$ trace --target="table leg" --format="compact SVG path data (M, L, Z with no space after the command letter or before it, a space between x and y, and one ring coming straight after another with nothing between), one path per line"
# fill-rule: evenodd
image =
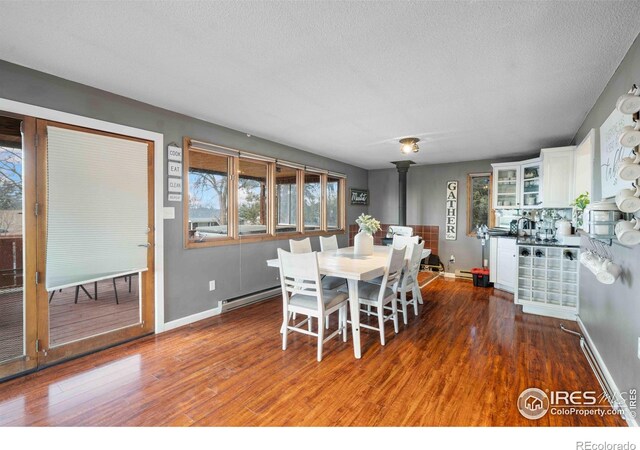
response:
M354 352L355 358L360 359L361 357L360 330L360 311L358 293L358 281L354 280L348 279L349 297L349 302L351 315L352 335L353 336Z

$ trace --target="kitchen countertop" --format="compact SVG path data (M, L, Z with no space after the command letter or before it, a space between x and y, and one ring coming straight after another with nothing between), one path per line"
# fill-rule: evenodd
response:
M525 237L518 237L516 244L519 245L543 246L550 247L562 247L579 248L581 245L572 245L564 243L560 241L550 242L545 242L542 240L537 240L533 237L527 236Z

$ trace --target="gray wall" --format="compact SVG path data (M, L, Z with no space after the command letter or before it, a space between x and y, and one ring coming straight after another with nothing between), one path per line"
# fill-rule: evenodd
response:
M640 245L628 249L615 243L611 248L615 262L623 268L624 276L611 286L601 285L588 270L582 270L580 276L580 316L619 389L623 392L640 386L640 361L638 357L638 340L640 333ZM614 109L617 98L622 94L627 92L633 83L640 84L640 40L637 38L576 134L575 142L580 143L592 128L598 129ZM594 165L593 188L593 198L599 199L601 194L600 177L600 154L596 152ZM582 238L583 248L587 243L586 238Z
M0 60L0 97L56 110L162 133L165 145L173 141L180 143L185 136L343 173L347 175L347 187L367 187L367 171L359 168L255 137L248 138L246 134L149 105L12 64ZM183 246L183 226L181 203L166 202L166 183L165 179L165 206L176 207L176 220L165 220L165 321L170 321L213 308L221 300L244 295L278 285L275 270L266 267L265 259L276 257L276 248L289 246L285 240L210 248L185 250ZM366 207L347 206L347 223L353 223L359 214L368 211ZM216 291L208 292L208 281L216 279ZM347 245L347 234L339 236L340 245ZM165 154L165 174L166 170L166 148L158 150ZM317 237L311 240L317 248Z
M439 225L439 256L447 268L450 255L454 255L456 260L455 264L451 264L448 271L478 267L481 263L481 243L476 238L467 236L467 175L471 173L492 172L491 164L497 160L482 160L458 163L413 166L409 169L407 187L407 224L422 225ZM369 186L371 198L369 213L382 222L393 224L398 223L398 174L395 168L369 171ZM445 213L446 181L458 180L458 214L457 241L445 241ZM489 251L487 244L484 258L488 259Z

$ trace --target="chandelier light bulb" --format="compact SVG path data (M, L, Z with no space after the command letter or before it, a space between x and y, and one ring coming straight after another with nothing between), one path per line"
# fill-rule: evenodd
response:
M409 138L404 138L399 141L401 145L400 149L401 153L407 155L412 152L417 153L419 150L417 143L420 139L413 137L407 137Z

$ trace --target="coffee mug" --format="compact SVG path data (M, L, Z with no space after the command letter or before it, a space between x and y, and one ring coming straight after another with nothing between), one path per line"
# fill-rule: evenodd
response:
M620 145L624 147L631 148L638 146L640 143L640 121L636 123L635 127L631 125L624 126L620 135L619 136L619 141ZM635 97L639 99L640 97Z
M640 244L640 220L634 218L630 221L622 220L617 222L615 226L615 233L618 239L618 241L624 245L636 245Z
M616 280L621 274L622 270L620 266L607 259L603 263L600 269L596 275L597 280L604 284L613 284Z
M581 252L579 259L581 264L582 264L595 274L596 273L595 268L597 262L597 258L598 258L592 251Z
M618 164L618 168L617 173L618 177L623 180L630 181L634 181L640 178L640 153L634 157L626 157L621 160Z
M640 111L640 97L638 97L639 92L637 88L633 88L627 93L619 97L616 103L616 107L621 113L626 114L633 114Z
M586 251L588 252L583 252L580 256L580 260L582 264L586 266L593 274L597 276L597 275L601 270L606 260L605 259L590 251Z
M621 211L627 213L633 213L640 209L640 189L634 185L634 189L623 189L616 195L615 200L616 204Z

